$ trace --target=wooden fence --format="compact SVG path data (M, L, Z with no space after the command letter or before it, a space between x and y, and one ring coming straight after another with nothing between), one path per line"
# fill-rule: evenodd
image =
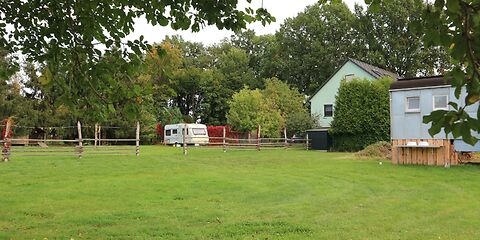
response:
M459 156L457 152L455 152L453 144L447 139L398 139L394 139L392 142L392 164L404 164L427 165L449 166L459 164ZM429 145L422 146L419 142L427 142ZM407 144L415 141L415 145Z
M7 121L5 128L5 134L0 142L2 146L2 157L4 162L9 161L11 157L16 156L22 157L47 156L51 157L60 156L69 156L81 158L85 155L134 155L139 156L140 152L140 126L137 122L136 129L136 139L101 139L99 132L100 130L96 124L94 138L83 138L82 133L82 126L80 122L77 123L78 138L74 139L32 139L18 138L20 139L11 138L8 134L14 126L11 123L11 121ZM22 144L24 146L18 146L18 144ZM103 142L103 146L99 144Z
M299 139L287 138L286 130L284 129L283 133L284 137L282 138L261 138L260 135L261 127L258 127L257 132L255 138L249 138L245 139L237 138L230 138L226 136L226 132L225 128L224 128L222 137L209 137L209 143L204 145L200 145L192 148L196 149L215 148L222 148L225 153L228 150L255 150L259 151L262 149L284 149L293 148L304 149L308 150L310 147L310 141L307 134L305 139ZM183 151L186 156L189 146L185 142L184 138Z

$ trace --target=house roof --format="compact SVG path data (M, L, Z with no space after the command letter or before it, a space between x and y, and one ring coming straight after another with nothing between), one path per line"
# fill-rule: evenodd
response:
M308 100L309 101L328 83L331 79L346 63L350 61L365 71L373 77L378 79L379 78L387 76L391 77L395 80L399 78L398 74L385 70L380 68L361 61L356 59L350 58L348 58L348 59L344 61L342 65L338 68L335 71L328 79L328 80L323 83Z
M390 89L391 90L404 89L429 87L451 85L451 81L448 79L444 78L444 76L440 75L440 76L418 77L412 78L400 79L397 81L391 84Z
M387 76L394 78L392 79L397 79L399 78L398 74L394 73L378 67L372 65L352 58L349 58L350 62L351 61L364 70L376 78L379 78Z

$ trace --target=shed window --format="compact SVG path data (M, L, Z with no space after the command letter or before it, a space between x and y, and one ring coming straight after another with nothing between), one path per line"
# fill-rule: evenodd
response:
M324 107L324 117L332 117L333 115L333 105L331 104L325 104Z
M409 112L419 112L420 110L420 97L407 97L406 111Z
M433 110L448 110L448 96L446 95L436 95L438 96L433 96Z
M171 136L171 130L166 130L165 132L165 136Z

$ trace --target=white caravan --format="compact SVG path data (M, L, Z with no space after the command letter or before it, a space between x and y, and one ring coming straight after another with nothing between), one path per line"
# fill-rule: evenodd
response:
M183 133L186 128L185 142L188 144L193 144L197 145L204 144L209 144L209 138L207 129L206 125L202 124L171 124L165 126L164 131L164 135L165 139L164 140L166 144L183 144L183 140L184 138Z

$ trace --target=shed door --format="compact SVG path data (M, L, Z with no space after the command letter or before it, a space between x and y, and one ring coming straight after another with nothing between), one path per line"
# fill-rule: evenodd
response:
M329 150L330 146L330 140L328 135L328 131L310 131L309 133L308 131L309 139L311 139L311 149L318 150Z

